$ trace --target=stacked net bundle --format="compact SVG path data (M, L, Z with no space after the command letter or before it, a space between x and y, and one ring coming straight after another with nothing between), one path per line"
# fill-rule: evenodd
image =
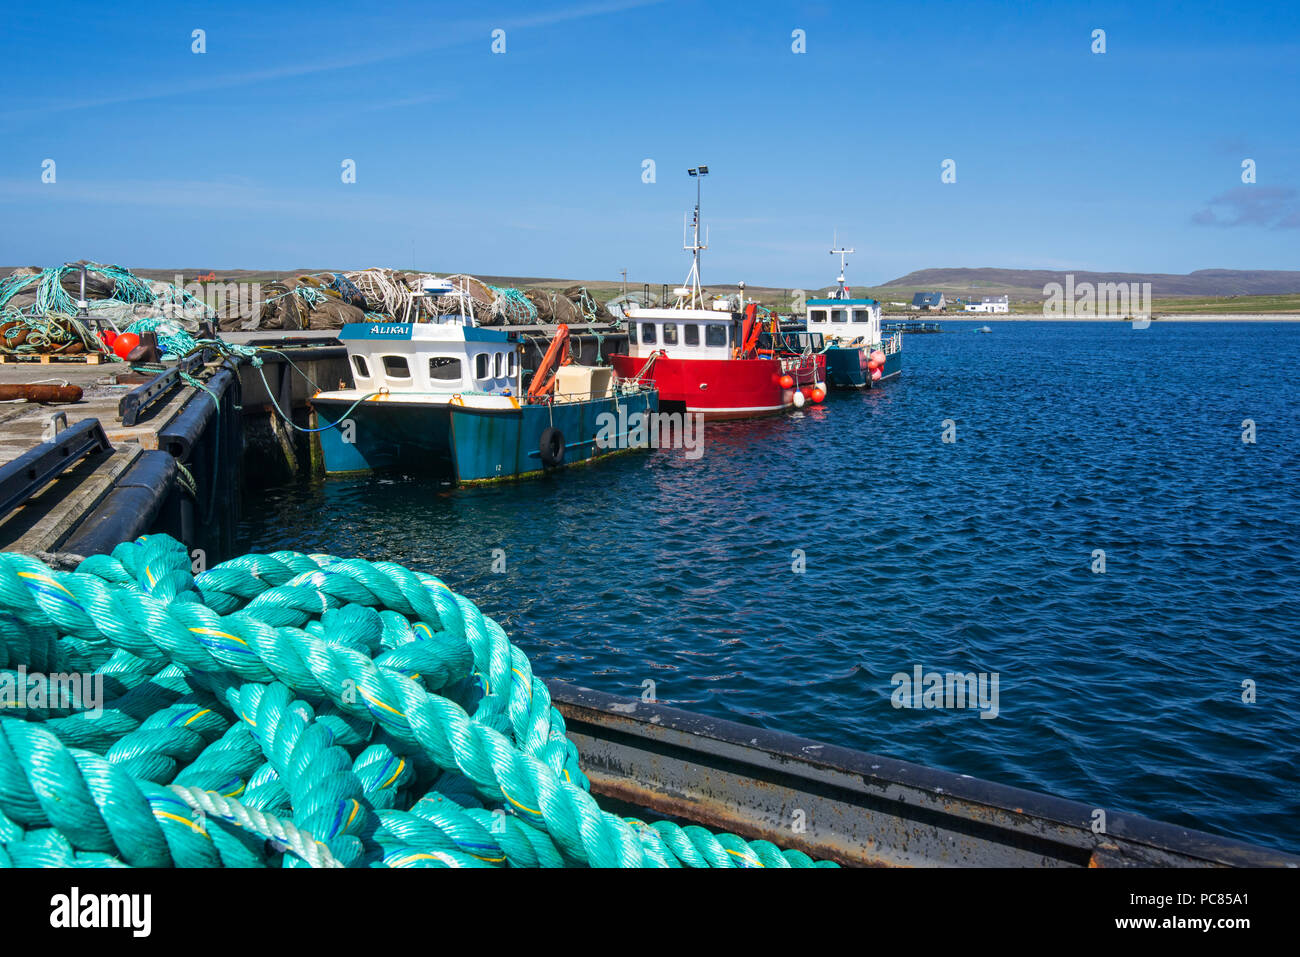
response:
M149 281L119 266L86 262L84 277L79 264L47 268L22 267L0 282L0 350L14 354L71 354L108 351L88 329L84 317L119 332L143 320L172 320L190 333L197 332L201 321L214 318L215 311L187 289L165 282ZM84 315L78 303L84 288L85 304Z
M341 276L364 302L352 303L363 310L386 314L400 320L412 310L414 291L403 275L392 270L377 268L371 268L359 271L345 273Z
M511 325L534 324L538 322L538 312L534 304L521 290L514 288L492 286L491 288L495 295L492 308L493 316L501 323Z
M301 276L297 281L266 283L261 290L260 312L252 322L224 323L222 328L296 330L335 330L347 324L363 322L367 318L364 310L344 300L337 290L320 282L305 282Z
M462 274L455 274L445 279L463 294L464 299L478 324L486 326L501 324L502 318L493 310L497 296L492 287L474 277ZM461 296L442 296L431 303L438 314L445 315L459 313L463 309Z

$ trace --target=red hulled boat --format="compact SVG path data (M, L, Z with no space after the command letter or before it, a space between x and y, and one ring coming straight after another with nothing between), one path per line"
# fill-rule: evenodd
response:
M699 252L708 247L699 243L699 205L697 192L692 244L683 247L694 255L687 283L675 290L676 301L672 308L630 308L626 312L629 340L628 353L610 356L618 377L652 384L659 392L660 410L702 413L706 419L743 418L773 413L821 399L825 393L825 356L811 351L798 352L783 347L776 315L760 318L758 304L728 299L714 300L706 309L700 285ZM764 326L770 326L770 335L761 343ZM690 175L707 174L707 167L700 167Z

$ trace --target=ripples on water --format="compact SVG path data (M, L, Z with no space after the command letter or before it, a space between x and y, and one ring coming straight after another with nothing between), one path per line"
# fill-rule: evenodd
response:
M450 490L422 480L314 480L249 499L241 532L244 550L296 549L392 560L435 573L500 621L541 673L619 694L639 695L647 679L665 703L1294 850L1300 843L1295 700L1300 590L1297 537L1297 371L1300 367L1300 324L1251 324L995 323L991 335L951 320L943 334L907 337L903 381L865 394L833 393L825 405L784 417L707 426L704 456L695 462L669 451L634 453L549 478L497 488ZM975 710L896 710L891 675L923 669L1000 674L1000 715L983 721ZM495 547L506 550L506 573L490 572ZM1241 442L1244 419L1256 422L1257 444ZM1094 549L1105 549L1106 574L1091 572ZM944 419L955 421L957 442L941 442ZM793 550L806 553L806 573L792 573ZM1242 682L1257 686L1257 703L1242 703Z

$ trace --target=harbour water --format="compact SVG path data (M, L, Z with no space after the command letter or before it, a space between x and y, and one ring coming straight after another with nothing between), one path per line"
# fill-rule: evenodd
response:
M1300 425L1297 421L1300 324L1007 322L976 336L980 322L945 321L943 334L908 339L905 376L883 390L832 394L824 405L769 419L707 425L702 457L669 450L630 453L550 477L497 487L450 489L429 481L375 477L305 481L247 498L237 551L289 548L391 560L434 572L501 622L540 674L682 707L1288 849L1300 847L1300 776L1294 690L1300 651ZM892 678L921 671L998 675L997 717L986 720L976 708L896 708Z

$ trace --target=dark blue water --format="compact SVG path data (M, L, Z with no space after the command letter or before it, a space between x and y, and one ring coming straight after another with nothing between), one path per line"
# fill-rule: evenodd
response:
M977 323L948 322L945 334L907 336L903 381L865 394L833 394L826 405L788 417L708 426L700 460L669 451L633 453L550 478L496 488L457 491L411 480L327 480L293 486L247 502L242 538L247 550L286 548L389 559L435 572L501 622L540 672L616 693L639 696L647 679L666 703L1293 850L1300 848L1297 694L1300 671L1300 386L1300 325L1254 324L992 323L992 334L976 334ZM904 710L891 706L892 674L922 670L999 674L999 715L988 721L972 709ZM490 571L497 547L505 551L506 572ZM1257 442L1242 443L1245 419L1255 422ZM805 553L805 573L791 571L796 548ZM956 426L956 442L941 441L947 418ZM1243 703L1243 682L1254 682L1256 702ZM1093 572L1095 549L1105 552L1105 573Z

